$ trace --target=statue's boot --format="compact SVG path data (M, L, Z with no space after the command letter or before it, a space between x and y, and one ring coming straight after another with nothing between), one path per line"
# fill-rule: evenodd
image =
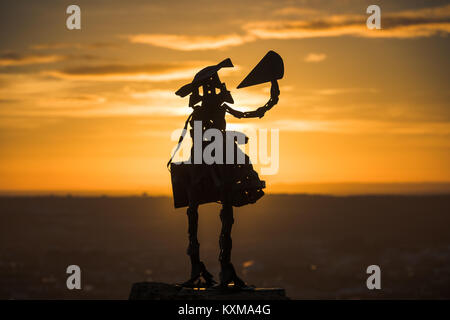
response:
M229 263L222 263L221 265L220 280L220 286L223 287L228 287L229 284L233 283L234 287L241 288L246 288L247 286L245 282L237 276L235 269L231 262L227 262Z
M199 262L192 265L191 276L189 280L185 281L182 285L184 287L188 287L192 288L197 287L211 287L216 284L216 282L213 278L213 275L209 272L207 270L203 262L199 261Z

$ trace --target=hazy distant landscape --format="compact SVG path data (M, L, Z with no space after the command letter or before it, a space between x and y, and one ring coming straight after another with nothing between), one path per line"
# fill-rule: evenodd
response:
M450 298L450 195L402 196L361 196L339 197L303 195L267 195L255 205L235 209L235 224L233 230L233 260L239 274L249 283L261 287L281 286L285 288L289 297L296 299L323 298L328 299L349 298ZM0 299L73 299L126 299L133 282L146 281L179 282L187 279L189 272L189 260L186 254L187 240L187 219L184 209L174 210L170 197L0 197ZM202 259L217 278L219 270L218 265L219 206L211 204L200 208L199 236ZM382 291L369 291L366 287L366 267L372 264L380 265L382 273ZM80 265L82 272L82 290L67 291L65 269L72 264Z

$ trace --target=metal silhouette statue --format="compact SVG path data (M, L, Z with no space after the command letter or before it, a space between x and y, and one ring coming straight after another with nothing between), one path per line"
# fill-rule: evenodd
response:
M201 131L204 132L211 128L217 129L226 137L222 140L227 141L227 136L225 116L227 112L237 118L262 118L268 110L278 103L280 93L277 80L282 78L284 74L284 67L282 58L273 51L269 51L243 81L239 84L238 88L242 88L271 81L270 98L266 104L254 111L242 112L231 108L228 104L234 104L233 99L225 84L220 81L218 74L219 69L234 67L229 58L216 65L207 67L198 72L191 83L184 85L175 93L181 97L189 96L189 105L193 111L186 121L183 132L179 139L177 147L167 165L170 166L174 204L176 208L187 207L189 243L187 251L192 265L190 279L183 283L183 287L213 287L216 283L212 274L207 270L204 263L200 260L199 243L197 238L198 222L198 206L205 203L216 202L221 204L220 218L222 225L219 242L220 250L219 260L221 267L219 287L227 287L231 285L238 288L246 288L245 282L238 277L231 261L232 240L231 236L232 226L234 222L233 213L233 207L254 203L264 195L265 182L260 180L250 161L249 157L238 148L236 139L232 142L233 150L226 149L223 155L223 160L208 165L203 159L199 162L193 161L195 156L194 151L196 147L203 151L212 141L203 138L199 141L194 139L194 131L195 123L201 121ZM188 124L191 128L190 132L193 142L189 162L172 163L172 159L184 138ZM226 161L226 157L232 150L235 161L239 155L244 157L244 163ZM245 137L245 143L249 139Z

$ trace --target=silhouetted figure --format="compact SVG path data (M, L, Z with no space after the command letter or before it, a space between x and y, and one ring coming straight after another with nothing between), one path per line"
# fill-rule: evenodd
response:
M217 73L221 68L234 67L229 58L216 65L207 67L197 73L192 82L180 88L176 94L182 97L189 95L189 106L194 110L186 121L184 129L190 124L190 133L193 140L193 144L189 163L171 163L173 156L170 160L173 192L175 207L187 207L189 243L187 253L190 257L192 267L190 279L185 282L183 286L192 287L203 286L210 287L216 283L200 259L197 235L198 225L198 206L203 203L214 202L219 202L222 206L220 217L222 224L219 243L220 247L219 261L221 265L220 280L220 286L227 287L231 282L237 287L246 287L245 283L237 275L231 261L232 240L231 236L232 226L234 222L233 207L254 203L264 195L265 182L260 180L249 159L237 146L236 140L232 141L233 150L226 149L227 139L232 139L227 135L225 116L227 112L237 118L260 118L278 102L279 90L277 80L283 77L284 69L281 57L271 50L243 81L238 88L271 81L271 96L268 102L263 106L254 111L242 112L231 108L227 103L233 104L233 99L225 84L221 82ZM201 121L202 137L205 131L212 128L220 130L223 140L223 161L208 164L201 158L201 162L195 161L195 150L199 141L194 139L196 122ZM202 138L200 152L213 142ZM227 153L233 151L234 160L231 164L227 159ZM184 137L184 130L177 147L177 151ZM244 159L244 163L237 162L240 155Z

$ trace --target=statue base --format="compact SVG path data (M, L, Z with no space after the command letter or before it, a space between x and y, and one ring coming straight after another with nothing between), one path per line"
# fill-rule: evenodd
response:
M241 289L230 287L224 289L214 288L186 288L178 285L155 282L142 282L133 284L129 298L131 300L290 300L286 296L284 288L257 288Z

